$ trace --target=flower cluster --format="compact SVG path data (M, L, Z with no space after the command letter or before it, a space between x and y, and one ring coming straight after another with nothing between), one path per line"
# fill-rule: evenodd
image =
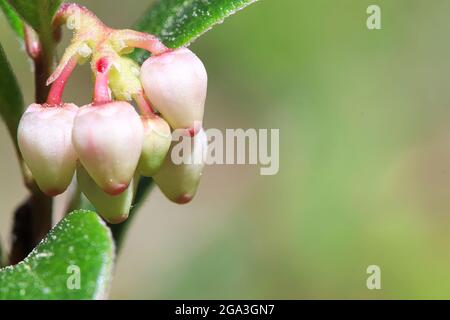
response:
M193 137L192 156L204 150L207 142L202 126L203 115L207 86L207 76L205 68L199 58L187 48L169 49L155 36L131 30L116 30L107 27L87 9L75 4L65 4L59 9L54 18L55 27L65 24L74 31L74 36L55 71L47 81L51 88L45 104L31 104L23 115L18 128L18 140L20 151L38 186L47 195L54 196L66 191L76 171L78 185L105 220L112 223L119 223L127 218L133 199L138 179L141 175L152 177L165 195L171 200L178 203L188 203L195 194L203 167L202 163L175 165L168 154L171 147L173 130L181 130L186 137ZM81 107L61 101L65 85L77 64L89 61L95 78L93 102ZM126 56L136 47L149 51L153 55L140 66ZM133 100L139 112L132 105Z

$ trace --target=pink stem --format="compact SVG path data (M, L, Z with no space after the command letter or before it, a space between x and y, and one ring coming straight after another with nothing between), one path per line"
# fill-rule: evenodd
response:
M111 95L108 84L109 82L109 71L111 64L107 57L103 57L98 60L96 64L96 73L94 93L93 104L97 105L106 103L111 102Z
M140 111L142 116L150 118L155 117L155 114L151 104L142 91L138 94L137 94L133 97Z
M78 60L76 57L72 57L66 65L58 78L53 82L47 98L47 104L52 105L60 105L62 101L62 97L65 86L67 82L73 71L77 65Z
M158 55L166 52L171 50L165 46L156 36L149 34L132 30L124 30L122 31L124 35L124 41L127 46L132 47L140 48L148 51L154 55Z

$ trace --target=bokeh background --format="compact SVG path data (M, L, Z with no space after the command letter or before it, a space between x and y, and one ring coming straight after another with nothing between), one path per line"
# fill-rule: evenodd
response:
M374 0L262 0L230 18L196 41L191 47L203 60L210 75L205 125L216 128L280 128L280 172L274 176L260 176L258 166L209 166L206 170L196 198L191 204L180 206L168 202L155 188L133 222L116 267L111 297L129 299L222 298L450 298L450 40L450 0ZM13 209L26 196L8 132L2 122L0 130L0 232L2 240L7 243ZM78 1L96 12L107 23L115 27L129 27L152 1L144 0L96 0ZM0 20L0 39L23 87L27 104L33 101L33 88L30 65L2 16ZM83 105L92 97L88 70L86 66L76 72L65 98ZM366 26L368 4L379 4L382 10L382 30L369 31ZM370 291L366 286L366 268L373 264L381 266L383 289Z

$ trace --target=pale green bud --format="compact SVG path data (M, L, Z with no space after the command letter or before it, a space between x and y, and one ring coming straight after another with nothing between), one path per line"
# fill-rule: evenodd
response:
M113 224L120 223L127 219L132 204L138 181L138 177L134 178L125 191L115 196L108 194L101 190L89 175L83 166L80 163L77 168L77 180L82 192L83 192L95 208L98 214L103 217L106 221Z
M128 101L132 100L133 95L140 93L142 89L139 77L140 71L139 65L130 58L118 57L114 61L111 69L109 73L109 86L115 98L119 100L123 100Z
M142 151L138 167L138 169L143 176L152 177L160 168L163 163L171 144L171 131L169 126L165 120L157 116L153 116L148 118L142 118L144 130L144 138Z
M182 137L190 140L190 152L187 154L183 154L183 162L175 165L173 157L178 155L171 151L181 142L173 142L168 154L161 168L153 177L157 185L167 198L174 202L181 204L187 203L191 201L195 195L197 190L204 166L204 162L207 150L207 137L203 129L202 129L193 137Z

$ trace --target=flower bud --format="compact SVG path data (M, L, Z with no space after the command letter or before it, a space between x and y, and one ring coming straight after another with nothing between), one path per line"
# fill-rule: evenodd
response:
M201 129L195 137L183 136L181 142L173 142L168 154L161 168L153 177L156 183L168 199L174 202L181 204L187 203L191 201L195 194L201 177L207 150L207 137L203 129ZM182 157L175 147L179 150L182 145Z
M88 105L80 108L74 122L72 138L74 146L81 162L89 174L101 189L112 195L118 195L126 189L133 177L141 153L143 140L143 125L137 113L129 103L116 101L99 105Z
M169 126L165 120L157 116L153 116L149 118L143 118L142 120L144 128L144 138L142 151L138 166L140 173L144 176L151 177L157 172L163 163L171 144L171 131Z
M38 186L43 192L49 196L55 196L65 191L71 182L75 171L77 155L73 147L71 138L74 119L79 108L75 105L69 103L58 106L31 104L24 113L20 121L18 129L18 144L24 160L31 172Z
M99 215L103 217L108 222L114 224L120 223L127 219L128 217L136 189L138 177L131 182L125 191L115 196L108 194L99 188L80 163L77 168L77 180L82 192L83 192L95 208Z
M142 91L141 84L139 80L139 73L140 75L139 65L131 59L122 57L117 57L115 60L109 73L109 86L114 96L117 100L121 100L130 101L133 95L135 95Z
M145 61L141 68L141 80L145 93L154 106L163 116L174 129L184 128L191 129L190 133L195 133L200 129L202 125L207 88L207 74L204 66L200 59L186 47L151 57Z

